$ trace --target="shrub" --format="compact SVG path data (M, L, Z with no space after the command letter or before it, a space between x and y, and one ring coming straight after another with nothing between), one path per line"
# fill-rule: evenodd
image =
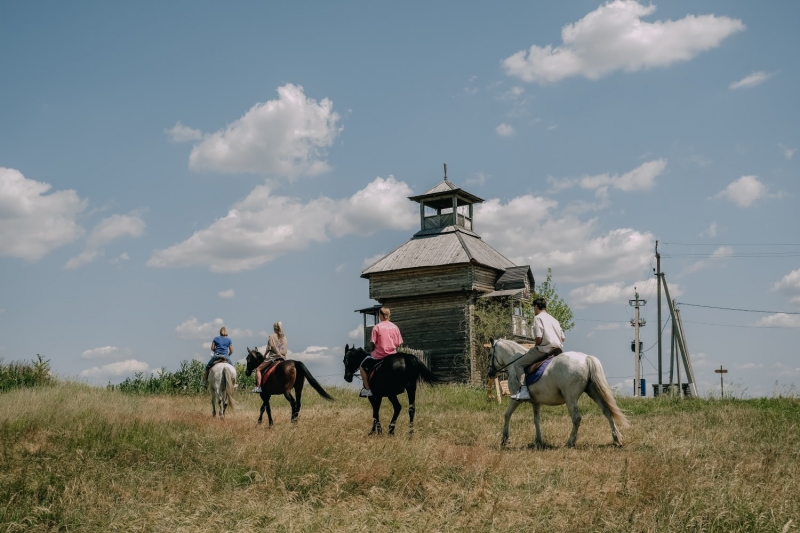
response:
M53 379L50 373L50 361L37 354L37 359L30 362L18 361L12 362L8 364L3 364L0 360L0 392L8 391L15 388L30 387L45 385L53 383Z
M177 371L171 372L164 367L150 374L140 372L116 385L109 383L107 387L110 390L117 390L125 393L142 395L157 394L190 395L204 394L206 390L202 382L206 364L196 360L188 361L184 360ZM237 363L237 382L240 390L254 386L254 375L245 376L245 366Z

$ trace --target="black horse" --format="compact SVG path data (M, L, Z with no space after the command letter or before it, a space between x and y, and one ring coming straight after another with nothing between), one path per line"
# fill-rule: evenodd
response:
M268 415L269 427L273 427L273 421L270 404L271 395L282 394L290 404L292 410L291 421L296 423L300 410L303 385L306 380L323 398L333 401L332 397L328 394L311 374L302 361L290 360L285 360L278 363L276 368L261 386L262 391L260 395L262 400L258 422L261 425L265 409ZM266 358L257 349L251 350L247 347L248 354L246 360L246 375L249 376ZM289 392L294 388L295 397Z
M410 434L414 431L413 427L415 412L415 398L418 380L430 384L441 383L442 379L427 368L423 362L413 355L400 353L386 357L375 370L373 375L369 380L372 395L369 399L373 409L373 425L370 434L382 434L382 427L379 418L379 411L383 396L387 397L395 409L389 427L389 434L394 435L396 421L401 410L401 406L397 396L406 391L409 399ZM354 374L358 372L361 364L370 354L362 348L350 347L346 344L344 360L345 373L344 378L348 383L352 381Z

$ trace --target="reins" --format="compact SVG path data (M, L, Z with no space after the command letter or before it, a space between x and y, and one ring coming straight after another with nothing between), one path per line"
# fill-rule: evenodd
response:
M527 354L527 352L520 355L515 359L503 366L499 368L495 367L496 358L495 351L497 342L502 339L498 339L492 346L491 353L491 360L490 365L493 370L497 373L501 372L501 371L510 366L519 360Z

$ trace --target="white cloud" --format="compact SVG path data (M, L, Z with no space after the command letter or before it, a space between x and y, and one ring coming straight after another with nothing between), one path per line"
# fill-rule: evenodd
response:
M714 15L689 15L679 20L647 22L640 19L655 13L656 5L644 6L633 0L618 0L602 5L577 22L564 26L561 32L562 42L560 46L531 46L529 50L521 50L502 61L507 73L528 82L553 82L573 76L581 76L595 80L619 70L630 72L659 67L666 67L677 62L688 61L700 53L716 47L731 34L746 29L740 20Z
M218 296L221 298L227 299L232 298L236 295L233 289L229 289L227 290L219 291Z
M720 246L712 252L711 256L706 259L700 260L690 265L678 274L679 277L702 270L711 266L719 266L719 261L732 255L733 251L733 248L729 246Z
M762 318L755 322L756 326L792 328L800 328L800 315L792 315L784 313L777 313Z
M793 154L798 150L795 148L790 148L784 145L779 143L778 146L783 152L784 156L786 160L791 160L793 156Z
M293 352L290 350L287 351L287 358L303 361L311 361L330 360L332 354L328 347L318 346L310 346L299 352Z
M98 367L97 366L81 371L79 376L90 378L104 378L128 376L140 372L148 372L150 368L148 363L132 359L123 361L112 363Z
M355 329L351 330L348 334L348 338L359 341L363 341L364 337L364 328L363 324L359 324Z
M797 269L784 276L781 280L775 283L772 289L774 291L781 291L788 295L792 296L791 301L793 303L800 303L800 269Z
M737 364L735 365L737 369L749 369L762 368L764 364L747 363L745 364Z
M577 309L585 308L589 305L606 304L612 303L625 304L630 299L634 298L634 293L637 287L640 293L648 283L645 279L627 286L622 282L618 282L602 285L592 283L585 286L578 287L570 291L569 296L569 304ZM673 287L672 296L678 296Z
M108 262L111 264L117 264L123 261L126 261L130 259L129 255L126 253L122 253L121 255L115 258L113 258Z
M386 252L382 251L374 255L364 258L362 262L362 268L366 268L370 266L385 256Z
M481 186L484 185L487 179L491 178L491 176L482 172L477 172L474 176L469 178L465 181L465 185L477 185Z
M86 241L85 250L79 255L68 260L64 267L66 269L75 269L91 262L104 253L104 246L116 240L127 237L138 238L144 233L145 223L136 211L126 215L113 215L102 220L93 228Z
M759 85L774 75L774 73L768 73L764 71L759 71L752 73L740 80L733 82L729 85L729 89L734 90L744 88L750 88Z
M720 198L728 200L743 208L749 207L761 199L774 198L778 198L782 197L782 193L770 193L767 186L758 180L757 176L750 175L748 176L743 176L729 184L726 188L718 193L714 198Z
M657 159L645 163L622 175L611 175L607 173L596 175L585 175L580 178L572 178L558 179L550 177L547 181L551 184L553 192L579 185L582 189L597 190L610 187L628 192L633 191L644 191L652 189L656 183L655 179L667 168L667 159Z
M249 173L287 177L291 178L314 175L327 171L329 167L325 160L327 149L341 130L337 125L340 117L333 109L333 104L327 97L319 102L306 96L302 86L287 84L277 89L278 99L256 104L241 117L225 128L212 134L204 134L200 142L194 146L189 158L189 168L196 171L208 170L231 174ZM198 131L183 127L180 131L189 130L194 134Z
M130 350L120 348L113 346L105 346L84 351L81 356L81 358L86 359L109 358L115 358L124 355L130 355Z
M155 251L146 265L160 267L182 267L207 264L213 272L236 272L255 268L282 255L304 249L311 243L327 241L331 235L339 237L349 234L368 235L384 229L411 229L418 222L417 212L407 198L412 192L408 185L391 176L385 179L379 177L349 198L334 200L323 196L305 203L294 198L272 195L269 183L258 186L242 201L234 205L225 217L218 219L207 228L196 232L188 239L169 248Z
M200 323L197 318L192 317L175 328L177 334L180 338L187 339L204 339L213 338L219 335L220 328L224 325L224 321L219 317L210 322ZM254 336L253 332L249 329L227 328L229 337L233 338L238 337L242 337L249 338Z
M701 238L702 237L706 237L713 238L717 236L718 232L718 227L716 222L712 222L707 229L700 233Z
M58 191L45 195L53 187L49 184L25 178L22 173L15 169L0 167L0 248L0 256L14 257L33 262L38 260L53 250L72 242L82 235L84 230L76 221L77 217L87 206L86 200L81 200L74 190Z
M593 337L598 331L616 330L621 328L621 324L617 323L607 323L603 324L600 324L594 327L592 331L587 334L587 337Z
M504 204L499 199L492 199L476 206L475 216L480 226L482 238L517 264L530 264L534 272L540 275L549 267L556 271L559 281L570 282L584 282L640 275L644 270L648 270L655 236L648 232L642 232L629 228L620 228L605 232L600 231L596 218L584 221L569 213L563 214L556 211L558 203L552 199L525 194Z
M182 124L181 121L177 121L174 127L165 131L170 137L172 141L177 142L193 141L203 139L203 133L198 129L193 129Z
M496 133L500 136L505 137L513 136L515 132L514 128L510 125L502 123L495 128Z
M335 268L335 273L339 274L340 273L344 271L347 265L348 264L344 263L339 265Z

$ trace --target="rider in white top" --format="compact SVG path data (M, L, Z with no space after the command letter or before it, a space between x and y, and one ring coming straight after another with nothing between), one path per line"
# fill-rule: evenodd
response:
M530 399L528 388L522 384L525 377L524 369L534 363L543 360L553 348L563 348L565 337L559 322L553 316L546 312L547 302L542 298L537 298L533 303L535 316L533 330L535 341L535 346L509 367L509 388L512 393L512 399L519 400L525 400Z

